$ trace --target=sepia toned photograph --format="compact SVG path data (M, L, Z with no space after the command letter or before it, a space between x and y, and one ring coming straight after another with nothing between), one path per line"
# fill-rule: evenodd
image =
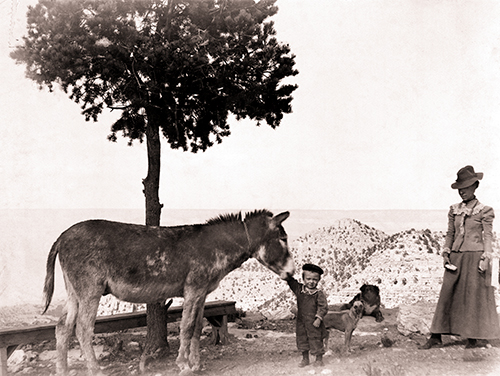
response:
M494 213L500 209L500 2L491 0L0 0L0 375L272 376L277 375L447 376L500 375L500 224Z

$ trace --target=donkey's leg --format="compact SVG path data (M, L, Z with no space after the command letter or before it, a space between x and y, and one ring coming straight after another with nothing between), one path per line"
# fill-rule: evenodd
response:
M78 309L78 303L74 292L68 288L68 297L64 311L64 313L60 318L55 328L56 344L57 355L56 366L56 371L57 375L66 375L68 370L68 352L69 340L72 334L75 325Z
M196 323L199 312L203 309L206 296L206 293L202 293L193 289L185 288L185 293L183 307L183 311L180 326L180 342L179 353L176 362L181 371L181 375L188 374L191 372L188 360L190 357L190 346L195 330ZM199 353L198 355L197 354L199 360Z
M200 356L199 349L200 339L203 323L203 318L204 304L197 310L196 315L194 329L193 334L191 340L190 348L189 361L191 365L191 369L194 371L198 371L200 368Z
M92 339L94 331L94 327L100 298L100 295L93 294L92 296L86 297L80 301L76 326L76 335L80 344L81 348L87 364L87 367L91 375L102 375L100 368L98 364L92 344Z

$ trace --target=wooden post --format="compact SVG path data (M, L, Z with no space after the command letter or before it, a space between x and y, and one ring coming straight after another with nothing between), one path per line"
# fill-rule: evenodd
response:
M8 359L16 349L17 349L18 345L10 345L12 346L2 347L0 349L0 376L6 376L7 374L7 365Z
M8 358L7 351L7 347L1 347L0 350L0 376L7 376L7 362Z

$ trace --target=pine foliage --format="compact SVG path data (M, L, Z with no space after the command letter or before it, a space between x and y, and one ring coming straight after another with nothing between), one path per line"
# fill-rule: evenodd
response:
M29 8L27 15L27 33L22 44L10 55L19 63L26 64L26 76L52 91L57 84L81 107L86 120L97 120L104 108L121 111L121 116L111 127L110 140L116 141L119 132L131 142L144 140L147 121L157 123L171 147L192 151L205 150L230 134L228 116L231 112L238 119L250 118L259 122L265 121L273 128L279 126L284 114L291 112L292 93L298 86L279 83L287 77L296 75L294 56L287 45L277 41L273 22L268 19L278 11L274 0L116 0L39 0L38 4Z

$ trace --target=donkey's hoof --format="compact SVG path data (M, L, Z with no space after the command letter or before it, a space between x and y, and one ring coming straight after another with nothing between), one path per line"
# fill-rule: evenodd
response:
M182 370L179 374L179 376L193 376L194 374L192 370L188 368L189 369L186 369Z

